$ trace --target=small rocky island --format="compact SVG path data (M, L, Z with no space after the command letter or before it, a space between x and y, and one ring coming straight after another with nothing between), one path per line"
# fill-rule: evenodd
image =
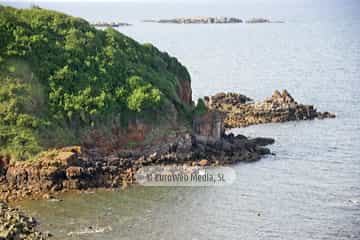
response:
M242 23L244 22L243 20L239 18L233 17L180 17L182 18L165 19L155 20L149 19L151 20L143 20L143 22L163 23L182 24L225 24ZM274 21L264 18L251 18L251 19L244 21L248 24L263 23L285 23L282 21Z
M211 109L216 109L226 114L225 125L226 128L246 127L250 125L266 123L283 122L289 121L318 119L331 118L335 118L335 114L328 112L318 112L313 105L306 105L297 103L287 90L283 90L281 94L277 89L271 97L259 102L254 102L246 96L235 93L219 93L213 96L204 98L206 105Z
M265 23L284 23L284 21L272 21L268 19L264 18L253 18L246 20L245 23L250 24Z
M224 24L237 23L241 23L244 21L243 20L233 17L184 17L180 18L169 19L153 20L143 20L143 22L148 22L165 23L184 24Z
M95 22L90 24L95 27L114 27L112 28L127 26L131 26L131 24L123 22Z

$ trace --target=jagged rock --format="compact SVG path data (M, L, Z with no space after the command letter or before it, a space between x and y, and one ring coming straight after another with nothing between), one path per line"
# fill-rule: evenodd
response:
M204 97L205 102L209 107L213 109L220 105L226 105L224 104L234 105L247 103L252 101L252 99L244 95L235 93L225 93L221 92L209 97L209 96Z
M215 109L225 113L226 114L225 127L229 128L242 127L255 124L301 120L310 120L316 118L322 119L325 118L334 118L335 114L327 112L322 113L317 111L312 105L305 105L297 103L287 90L283 90L281 94L277 89L271 97L259 102L251 102L244 97L239 98L239 94L217 94L211 97L205 97L204 99L207 106L211 109Z

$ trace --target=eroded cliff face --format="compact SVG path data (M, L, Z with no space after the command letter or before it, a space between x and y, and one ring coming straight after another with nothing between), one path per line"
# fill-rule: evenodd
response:
M179 80L179 84L177 89L177 93L179 97L182 102L191 105L192 103L192 94L191 81L189 80Z

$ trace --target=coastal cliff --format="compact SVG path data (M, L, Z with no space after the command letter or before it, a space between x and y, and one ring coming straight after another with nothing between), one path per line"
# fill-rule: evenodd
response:
M252 139L239 135L225 134L224 125L224 118L220 112L193 105L190 75L187 70L177 59L162 52L150 44L141 44L113 29L97 30L84 20L56 12L37 8L20 10L8 7L0 7L0 31L2 42L0 56L0 131L0 200L13 201L25 198L39 198L64 191L94 188L113 188L122 187L134 182L133 173L142 166L157 164L218 165L231 164L241 161L254 161L271 152L264 145L273 143L273 139L256 138Z
M98 142L90 140L95 136L110 139L128 135L128 129L134 126L146 126L146 136L160 126L167 129L176 126L190 125L192 107L190 76L186 68L175 58L159 50L151 44L141 44L113 29L98 30L82 19L69 16L58 12L41 9L37 7L29 9L17 9L0 6L0 84L0 166L10 161L25 161L31 159L44 150L71 145L91 144L95 147ZM132 144L123 137L118 143L122 145Z

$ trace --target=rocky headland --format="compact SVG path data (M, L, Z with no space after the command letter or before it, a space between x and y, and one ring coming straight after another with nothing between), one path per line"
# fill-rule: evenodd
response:
M251 99L243 95L235 93L219 93L213 96L207 97L204 98L205 104L211 109L216 109L226 114L226 118L224 122L226 128L246 127L250 125L266 123L284 122L288 121L305 120L332 118L336 117L335 113L325 112L318 112L313 105L306 105L296 102L292 96L284 89L281 94L277 89L270 98L268 98L263 101L255 102Z
M51 198L58 193L71 190L84 190L94 188L115 188L124 187L137 182L133 175L142 166L176 164L210 166L233 164L241 161L246 162L259 160L264 154L270 154L270 149L263 147L273 143L274 139L264 138L258 138L250 139L241 135L234 136L233 134L225 135L219 128L219 118L211 118L218 113L209 112L211 122L207 122L209 115L197 120L203 125L198 127L194 134L184 133L163 139L158 142L138 148L129 149L105 155L99 149L88 149L78 146L50 150L32 162L21 162L11 163L2 167L2 172L0 186L0 199L7 201L15 201L27 198L37 199L42 198Z
M4 21L9 27L5 29L4 50L0 52L0 109L0 158L0 199L7 201L14 201L26 198L50 198L52 194L70 190L79 190L93 188L114 188L123 187L135 181L131 176L141 166L156 164L186 164L219 165L230 164L242 161L254 161L271 151L263 146L272 143L273 139L249 139L244 136L226 135L224 125L225 115L221 112L203 107L195 106L192 100L191 78L186 68L177 59L149 44L141 44L111 28L105 30L97 29L85 20L38 7L27 9L18 9L0 6ZM241 21L234 18L193 18L190 22L228 23ZM23 45L35 46L21 50ZM48 64L44 64L43 56L48 58Z

